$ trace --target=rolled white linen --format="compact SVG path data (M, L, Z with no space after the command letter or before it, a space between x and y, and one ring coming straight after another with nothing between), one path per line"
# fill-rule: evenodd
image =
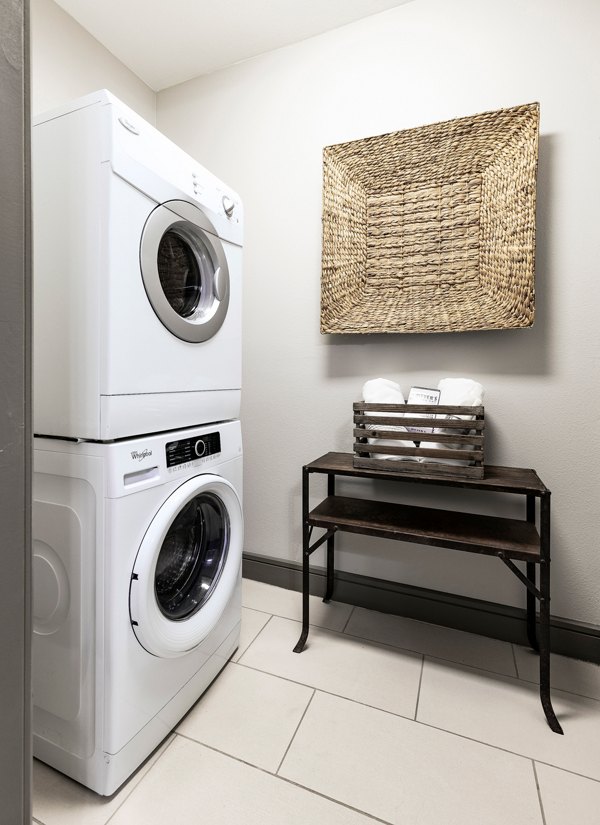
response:
M481 384L471 379L463 378L446 378L439 381L438 386L440 393L439 405L478 406L483 404L484 389ZM461 416L465 418L469 418L469 416Z
M438 386L440 390L439 405L478 406L483 405L484 389L481 384L471 379L463 378L447 378L439 381ZM456 443L433 442L422 445L430 449L461 449L468 451L473 449L473 445L461 445ZM467 466L473 462L469 459L449 459L432 459L438 463L456 466ZM441 434L467 434L471 431L467 428L458 430L447 428L435 428L433 432ZM455 419L472 420L473 416L465 415L438 415L435 419Z
M405 400L401 388L396 382L383 378L370 379L363 385L362 392L363 400L367 403L381 403L404 404Z
M391 380L382 378L370 379L363 385L362 394L363 400L367 403L379 403L404 404L405 400L400 386ZM388 446L414 447L414 441L411 441L372 438L367 439L369 444ZM395 454L388 454L372 453L371 458L398 460L406 460L419 461L419 458L412 456L403 456ZM385 425L385 429L407 432L406 428L400 425ZM389 413L383 413L371 412L371 416L389 416ZM368 424L365 428L369 430L378 429L375 424ZM405 414L398 414L399 419Z

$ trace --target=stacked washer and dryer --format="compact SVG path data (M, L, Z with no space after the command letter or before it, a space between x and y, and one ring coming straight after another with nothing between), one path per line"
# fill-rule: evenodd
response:
M240 425L242 208L237 195L112 95L103 90L36 119L33 130L34 286L34 662L34 755L102 795L111 795L175 726L228 661L238 644L241 609L242 508L242 449Z

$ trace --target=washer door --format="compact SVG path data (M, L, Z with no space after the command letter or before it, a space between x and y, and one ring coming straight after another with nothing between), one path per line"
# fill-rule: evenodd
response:
M171 333L182 340L194 343L206 341L217 333L226 318L229 301L229 271L223 247L214 228L203 212L185 201L169 201L153 209L145 224L140 245L140 264L144 286L150 302L158 318Z
M233 486L222 478L209 473L187 480L165 501L152 521L140 546L133 569L130 588L130 618L136 638L148 652L161 657L178 657L199 645L216 625L236 587L242 555L243 526L241 504Z

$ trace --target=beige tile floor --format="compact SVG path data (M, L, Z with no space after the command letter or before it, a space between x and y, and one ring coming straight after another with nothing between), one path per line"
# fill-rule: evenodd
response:
M554 704L566 734L558 737L548 729L538 700L536 660L528 650L486 638L337 603L326 605L312 596L310 642L301 656L291 652L300 631L300 594L245 579L243 597L242 639L231 662L163 745L117 794L105 800L42 764L34 763L34 821L43 825L205 825L367 825L374 822L413 825L598 825L600 805L600 666L553 656Z

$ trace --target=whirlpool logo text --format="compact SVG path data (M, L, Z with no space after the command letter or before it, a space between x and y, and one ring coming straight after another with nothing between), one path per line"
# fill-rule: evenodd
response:
M135 450L131 452L131 459L140 461L152 455L152 450L144 449L142 452Z

